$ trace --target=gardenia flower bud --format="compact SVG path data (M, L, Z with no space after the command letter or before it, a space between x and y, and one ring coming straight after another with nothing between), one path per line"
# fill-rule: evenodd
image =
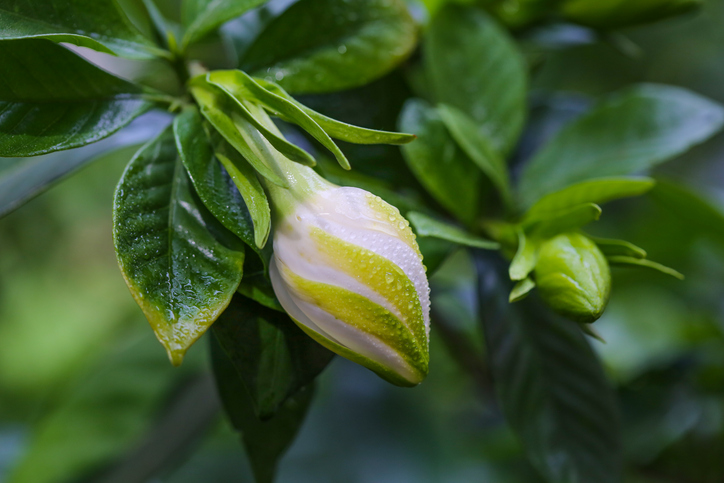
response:
M577 233L565 233L548 240L541 245L535 271L536 285L543 300L556 312L572 320L583 323L592 323L601 316L609 299L611 284L609 265L603 254L596 244L584 235Z
M336 186L321 178L309 168L299 166L291 189L269 186L275 211L274 254L269 270L274 290L282 306L305 332L325 347L372 370L388 381L400 386L415 386L424 379L428 371L429 303L429 288L420 251L408 223L394 207L368 192L357 188Z

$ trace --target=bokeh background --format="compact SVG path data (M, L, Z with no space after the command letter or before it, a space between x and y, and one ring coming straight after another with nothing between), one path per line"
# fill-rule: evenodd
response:
M156 114L139 119L105 144L130 145L109 154L0 221L0 482L145 481L177 483L253 481L238 438L222 415L209 377L206 340L196 345L181 369L173 369L125 286L116 264L111 235L112 190L138 144L170 122L164 115ZM626 239L646 248L651 257L686 274L684 283L653 274L615 269L612 303L596 327L607 343L592 342L617 389L622 410L628 482L724 482L724 226L700 228L648 199L613 203L594 232ZM279 482L411 483L454 482L528 483L540 481L492 401L482 365L483 342L472 294L475 278L470 257L463 250L453 254L433 279L434 303L450 325L432 330L431 372L424 384L412 390L393 387L364 369L338 357L320 377L315 401L300 434L279 466ZM519 39L533 66L530 123L518 156L521 161L567 120L585 110L594 98L635 82L655 82L684 86L724 104L724 0L709 0L698 13L632 29L601 40L572 25L548 27ZM724 134L657 170L657 175L683 182L724 210ZM346 105L356 94L338 96L340 118L360 116L371 127L389 127L399 107L361 104ZM405 67L363 91L366 95L404 84ZM440 330L451 331L454 343L440 337Z

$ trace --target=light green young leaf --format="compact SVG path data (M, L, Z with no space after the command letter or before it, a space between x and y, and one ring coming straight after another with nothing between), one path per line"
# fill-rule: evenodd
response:
M400 116L399 124L400 130L418 133L418 141L402 146L402 152L409 167L418 180L436 200L459 220L466 224L470 224L478 214L480 209L482 173L461 150L449 134L437 110L422 100L414 99L406 103Z
M417 27L403 0L349 0L342 2L335 0L302 0L295 3L270 23L247 50L241 62L243 70L271 81L278 81L281 86L291 92L306 93L318 93L336 91L364 85L386 74L401 62L412 52L416 43Z
M509 295L509 302L512 303L522 300L529 295L530 292L535 288L536 284L530 277L526 277L526 278L517 282L514 286Z
M113 76L86 61L65 48L43 39L0 41L0 156L33 156L82 146L108 137L151 108L153 104L144 98L141 88L124 80Z
M525 60L509 35L480 9L453 5L448 5L436 15L431 24L424 45L424 60L426 73L431 84L433 97L437 102L449 104L468 114L479 126L492 142L492 146L501 154L506 155L516 143L523 126L526 110L527 70Z
M526 231L537 237L545 238L549 238L561 233L570 231L574 231L594 221L598 220L602 211L598 205L591 203L585 203L566 209L555 212L551 212L529 223L524 223Z
M511 207L513 202L507 168L503 159L492 145L486 134L478 128L474 120L462 111L450 105L442 104L437 107L441 117L451 135L463 150L490 179L496 187L505 205Z
M439 221L418 212L408 212L407 217L419 237L432 237L452 242L460 245L483 249L495 250L500 248L500 244L493 241L472 235L465 231L453 225Z
M198 199L178 155L173 130L169 127L160 136L143 147L130 162L118 185L114 202L114 244L122 274L134 298L146 315L160 342L164 345L173 364L179 365L188 349L210 326L228 305L242 277L244 257L243 244L208 212Z
M523 170L519 188L520 196L524 206L531 206L545 195L562 189L572 184L595 178L632 175L651 168L683 153L691 147L704 141L720 130L724 122L724 109L717 103L681 88L654 84L643 84L628 88L600 102L591 112L572 122L543 147Z
M246 161L234 155L235 163L224 154L224 169L219 163L214 152L214 147L205 129L202 118L195 107L188 107L174 121L174 130L177 147L182 161L188 172L196 191L206 207L223 225L259 253L259 244L264 245L270 231L270 209L265 195L259 184L254 171Z
M226 113L233 109L226 95L203 85L193 85L191 89L192 94L200 106L201 113L211 124L252 166L258 173L270 181L285 188L287 184L282 175L275 168L276 164L266 161L272 157L279 155L263 136L254 127L239 116L234 120Z
M289 159L311 167L315 166L316 162L312 156L302 149L283 138L275 127L264 125L251 111L255 109L252 104L242 98L236 96L232 90L221 84L216 83L209 80L211 74L207 74L207 81L218 88L230 98L235 108L231 116L237 126L240 124L239 117L244 118L242 119L263 135L270 145L274 147L277 151ZM259 109L254 111L258 113Z
M521 229L518 238L518 247L515 255L509 267L509 276L512 281L520 281L526 279L533 270L537 262L540 241L534 238L527 237Z
M342 152L322 128L296 104L263 88L252 78L243 72L238 70L230 71L216 71L208 74L209 82L222 87L238 99L245 98L254 99L262 103L273 112L300 126L324 146L332 152L341 166L346 169L350 169L349 162Z
M253 169L242 156L239 152L226 146L224 142L221 146L217 146L215 150L216 155L230 176L245 202L254 226L254 239L256 246L260 249L264 247L267 242L271 227L271 212L267 197Z
M588 237L594 241L606 256L625 256L640 259L646 258L647 254L645 250L631 243L624 240L610 239L594 237Z
M145 37L134 27L115 1L83 0L0 0L0 40L39 38L45 38L58 43L65 42L107 53L138 59L147 59L159 56L171 56L168 52L158 47Z
M352 125L330 118L311 109L298 102L285 91L278 84L259 78L255 78L256 82L270 92L289 101L297 106L321 127L330 137L351 143L358 144L390 144L395 145L406 144L416 139L415 134L410 134L369 129Z
M672 276L680 280L685 278L683 274L671 268L650 260L625 256L607 256L607 259L610 265L615 266L622 266L648 268Z
M654 179L642 177L617 177L615 178L602 178L585 181L572 185L545 196L536 202L528 211L525 216L525 221L532 221L544 217L548 214L585 203L591 203L600 204L617 199L642 195L652 189L655 184Z
M186 28L181 47L184 52L188 46L196 42L226 22L243 14L249 10L264 4L269 0L182 0L182 19Z

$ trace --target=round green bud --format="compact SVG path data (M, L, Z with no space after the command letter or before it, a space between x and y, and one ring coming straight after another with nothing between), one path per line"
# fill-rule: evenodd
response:
M587 323L593 322L601 316L609 299L611 284L609 265L602 252L592 240L579 233L565 233L545 241L540 247L538 260L535 269L536 284L542 298L548 306L556 312L576 322Z

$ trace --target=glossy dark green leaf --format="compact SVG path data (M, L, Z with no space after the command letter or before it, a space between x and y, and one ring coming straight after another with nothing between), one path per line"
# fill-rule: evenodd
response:
M182 50L185 50L188 46L201 39L206 35L226 22L241 15L251 9L266 3L267 0L184 0L182 3L182 18L186 28L182 43Z
M281 312L285 312L274 292L269 278L262 273L250 276L247 270L243 279L237 290L242 295L260 304L265 307Z
M285 401L305 386L309 385L334 357L333 353L317 343L298 328L286 313L267 308L241 295L236 295L230 305L213 326L214 335L234 366L252 399L257 416L263 419L268 419L274 415Z
M591 112L574 121L543 147L523 170L520 183L520 196L525 206L530 206L545 195L562 189L572 184L591 179L635 174L671 159L707 139L720 130L724 122L724 109L714 102L681 88L661 85L646 84L628 88L599 103Z
M683 14L703 6L703 0L615 0L611 1L587 0L567 0L562 7L562 13L569 20L584 25L604 30L623 28L639 24L647 23Z
M363 85L386 74L406 58L416 45L417 27L403 0L349 0L342 2L335 0L299 0L268 25L247 50L242 61L242 67L245 71L278 83L290 92L312 93L337 91Z
M410 212L406 216L414 228L418 236L423 237L432 237L452 242L460 245L483 249L495 250L501 247L498 243L471 234L455 226L440 221L418 212Z
M109 74L66 49L49 41L40 39L0 41L0 155L1 156L32 156L86 145L109 136L152 107L151 103L143 98L139 87Z
M126 57L143 59L169 55L169 53L155 45L145 37L134 27L115 1L109 0L0 0L0 40L36 38L46 38L56 42L64 42Z
M281 156L268 142L263 135L241 116L233 114L236 108L228 97L213 86L209 86L204 84L192 87L191 92L199 104L201 113L232 147L240 153L258 173L270 181L281 186L286 186L286 182L276 168L277 165L274 160L276 156Z
M604 238L592 237L588 237L595 242L601 250L604 255L609 256L625 256L642 259L646 258L647 254L645 250L631 243L624 240L608 239Z
M511 284L506 279L504 265L481 252L477 260L480 283L480 312L490 364L500 405L507 420L522 442L530 460L547 481L559 483L620 483L621 479L621 438L614 393L608 383L600 363L576 323L552 315L533 295L515 304L509 304L507 298Z
M121 271L134 298L145 314L174 365L180 364L188 348L201 336L228 305L241 279L244 259L243 245L208 212L196 195L178 154L172 129L169 127L157 138L142 148L128 165L117 188L114 204L114 242Z
M294 99L280 86L273 82L258 78L255 80L271 93L292 103L300 109L325 131L330 137L351 143L360 144L406 144L412 141L417 137L413 134L401 133L371 129L356 126L333 119L317 112L305 106ZM276 108L278 101L272 104L259 99L269 107L283 114L283 112Z
M402 151L408 165L418 180L437 201L463 223L470 224L480 211L482 173L462 151L449 134L438 112L423 101L415 99L406 103L400 116L399 124L400 130L415 133L419 136L415 142L403 146Z
M433 96L437 102L446 103L463 111L475 121L492 142L494 148L504 155L515 145L523 126L526 109L527 69L523 57L508 34L485 13L477 8L448 5L434 19L425 38L424 51L425 68Z
M53 406L31 427L29 444L7 480L17 483L55 483L59 481L71 481L81 475L90 473L117 460L142 441L144 434L161 414L165 414L165 406L169 398L177 396L178 385L186 378L199 373L202 360L195 358L181 368L171 368L150 333L119 335L114 348L108 349L108 354L92 365L75 381ZM62 441L72 441L74 444L58 444Z
M219 394L226 412L235 428L239 431L258 483L272 483L278 461L295 438L306 416L314 391L313 386L306 386L282 404L275 416L265 421L261 420L256 416L253 401L232 362L215 338L210 338L211 346L212 364Z
M615 256L607 256L607 259L610 265L615 266L621 266L645 268L651 269L674 277L680 280L684 280L684 275L677 271L671 268L650 260L626 256L617 255Z
M602 212L601 208L597 205L593 203L585 203L568 208L553 212L546 213L533 221L524 225L527 233L539 238L549 238L561 233L570 231L574 231L590 223L598 220Z
M178 151L199 196L208 210L229 230L235 234L254 250L259 252L258 242L264 246L270 230L270 209L264 193L260 186L258 190L250 179L255 180L255 174L249 165L242 159L235 163L224 155L224 160L228 170L217 160L212 143L205 129L202 118L195 106L184 110L174 121L174 130ZM237 166L248 166L241 170ZM259 238L254 237L259 231ZM248 204L245 198L250 198ZM251 215L252 210L256 216Z
M531 221L543 217L547 214L576 206L585 203L591 203L600 204L617 199L641 195L654 188L655 182L652 178L638 177L621 177L617 178L602 178L585 181L572 185L545 196L536 202L528 211L525 216L525 221Z
M506 206L512 207L512 196L509 178L505 161L495 149L487 135L478 128L474 120L462 111L444 103L437 107L441 117L451 135L471 160L486 174L498 191Z

